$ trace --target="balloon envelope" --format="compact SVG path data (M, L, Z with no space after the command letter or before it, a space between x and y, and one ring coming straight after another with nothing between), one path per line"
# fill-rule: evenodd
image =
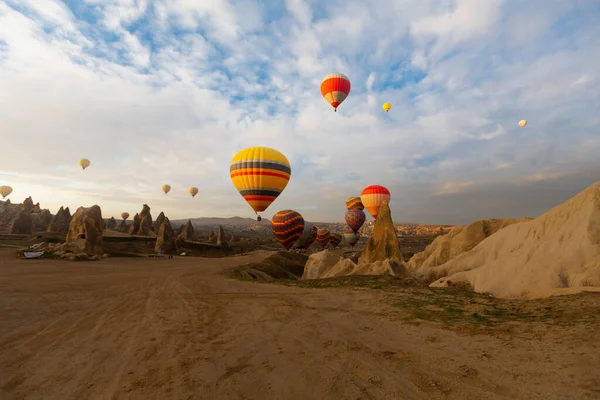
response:
M296 247L299 248L304 248L308 247L308 243L312 235L313 229L314 228L316 232L316 229L313 224L305 220L304 224L304 228L301 236L296 243Z
M348 244L353 248L360 239L360 234L356 233L349 227L348 226L344 233L344 238Z
M292 246L302 235L304 228L304 219L299 213L293 210L281 210L274 215L271 221L273 233L286 250L289 250Z
M188 190L188 191L192 197L196 197L195 196L198 192L198 188L196 187L190 187Z
M82 168L84 170L90 165L90 161L88 159L84 158L83 158L79 160L78 163Z
M361 228L364 223L366 219L366 216L363 210L357 209L352 210L348 210L345 214L345 220L348 225L355 233Z
M350 81L346 75L339 73L333 73L326 76L322 81L320 86L321 94L330 105L334 107L334 111L337 111L337 107L346 99L349 94L351 89L351 85Z
M167 184L164 184L161 188L164 193L166 194L171 190L171 186Z
M266 147L250 147L239 152L232 158L230 165L230 177L234 186L256 213L265 211L276 198L280 195L287 185L291 176L291 167L287 158L280 152L274 149Z
M520 120L522 121L518 121L520 122L518 123L521 128L523 128L527 125L527 121L525 120Z
M378 211L383 201L387 201L389 203L391 197L390 193L388 189L382 186L378 185L371 185L364 189L361 194L361 198L362 202L374 219L376 219Z
M384 111L388 112L391 108L393 106L389 103L388 102L384 103L382 107Z
M319 228L317 232L317 236L316 241L318 245L322 248L326 247L329 242L330 238L330 233L327 229L323 228Z
M120 214L122 215L121 216L123 220L127 220L130 215L128 212L124 212Z
M1 194L3 198L5 198L11 194L13 190L12 187L8 186L0 186L0 196Z
M331 232L330 235L329 244L330 244L332 248L337 248L340 243L342 239L342 237L340 234L333 232Z
M348 210L352 210L357 209L364 210L364 206L362 202L360 197L354 196L353 197L349 197L346 201L346 207Z

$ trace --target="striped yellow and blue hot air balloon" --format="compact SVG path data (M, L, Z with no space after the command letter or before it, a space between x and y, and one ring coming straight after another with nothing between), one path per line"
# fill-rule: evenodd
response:
M266 147L251 147L238 152L231 161L230 166L230 177L235 187L257 214L266 210L275 199L280 195L287 185L291 176L291 167L287 158L280 152L274 149Z
M271 221L273 233L286 250L289 250L293 245L302 235L304 228L304 219L299 213L293 210L281 210L274 215Z
M347 210L352 210L357 209L364 210L364 206L362 202L360 197L354 196L353 197L349 197L346 201L346 206Z
M331 232L330 235L329 243L331 246L331 247L335 249L340 243L342 239L342 237L340 234L333 232Z

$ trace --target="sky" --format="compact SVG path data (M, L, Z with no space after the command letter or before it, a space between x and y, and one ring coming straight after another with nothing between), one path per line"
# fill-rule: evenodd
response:
M359 195L364 187L376 183L390 189L393 221L465 225L479 219L534 217L559 204L600 179L600 10L598 0L394 0L387 2L356 0L230 0L0 0L0 185L13 186L12 203L31 197L54 214L59 208L100 205L106 218L126 211L134 215L146 202L156 216L162 210L169 218L254 216L254 212L235 189L228 175L232 155L249 146L268 146L283 152L291 162L292 178L284 191L262 215L269 218L281 209L295 209L308 221L343 221L346 197ZM352 91L335 114L318 89L322 78L337 71L350 77ZM76 163L83 156L92 162L84 172ZM192 185L201 191L194 199L186 191ZM393 103L389 114L381 110L383 102ZM165 182L173 187L167 196L160 189ZM523 130L517 124L522 118L529 122Z

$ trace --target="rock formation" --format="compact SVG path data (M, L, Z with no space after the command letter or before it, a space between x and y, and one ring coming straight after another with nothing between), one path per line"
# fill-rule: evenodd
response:
M395 229L391 216L391 212L388 203L384 202L379 209L372 234L366 243L362 253L359 259L359 264L367 264L388 259L394 259L399 262L403 263L403 259Z
M100 208L97 204L89 208L79 207L72 218L66 238L67 243L73 243L82 251L89 254L97 254L101 255L103 252L103 246L102 233L103 221Z
M52 215L49 210L45 209L44 209L39 212L33 215L35 226L35 228L36 232L47 231L48 228L52 220Z
M31 208L26 208L19 210L14 218L10 223L8 229L8 234L25 234L29 235L35 233L35 224L31 212Z
M483 240L472 249L441 265L420 271L424 275L440 278L430 285L436 287L451 286L457 284L469 284L478 292L488 292L498 297L511 298L535 298L558 294L571 293L584 290L600 290L600 182L597 182L564 203L531 220L510 225Z
M175 239L175 234L173 229L168 218L164 216L163 221L158 230L157 240L155 246L155 251L166 254L174 252L176 250Z
M140 226L141 219L139 215L139 213L136 213L133 218L131 227L130 228L130 232L132 235L136 235L139 230Z
M125 233L129 231L129 227L126 221L125 220L121 220L118 225L116 229L117 229L117 231Z
M191 220L188 220L188 222L182 226L181 231L178 236L178 237L183 239L192 241L195 240L195 231L191 222Z
M218 231L216 239L216 243L217 245L221 245L225 243L223 242L224 238L224 231L221 225L219 225Z
M153 224L153 230L156 232L158 232L165 218L165 216L164 212L161 211L158 216L156 220Z
M528 217L520 220L512 219L494 219L477 221L467 226L458 226L453 228L450 232L445 235L437 237L424 251L416 254L411 258L407 264L407 270L416 271L420 269L424 270L444 264L462 253L470 250L486 238L503 228L518 222L530 220Z
M48 232L59 233L67 233L69 230L70 223L72 219L71 213L70 212L69 207L65 208L61 206L57 212L57 214L53 217L51 222L47 230Z
M106 229L116 229L117 225L117 223L114 217L111 217L106 224Z
M150 213L150 208L147 204L143 204L142 210L134 216L133 223L131 230L132 234L142 236L148 236L155 232L151 214Z

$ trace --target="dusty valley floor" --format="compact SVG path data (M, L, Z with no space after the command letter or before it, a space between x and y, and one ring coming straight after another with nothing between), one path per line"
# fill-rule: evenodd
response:
M466 292L433 290L406 280L375 278L338 279L286 284L243 282L222 275L222 270L267 256L266 252L220 259L177 257L173 259L115 258L94 262L68 262L60 260L15 260L14 249L0 247L0 399L456 399L600 399L600 293L591 293L525 302L499 300Z

